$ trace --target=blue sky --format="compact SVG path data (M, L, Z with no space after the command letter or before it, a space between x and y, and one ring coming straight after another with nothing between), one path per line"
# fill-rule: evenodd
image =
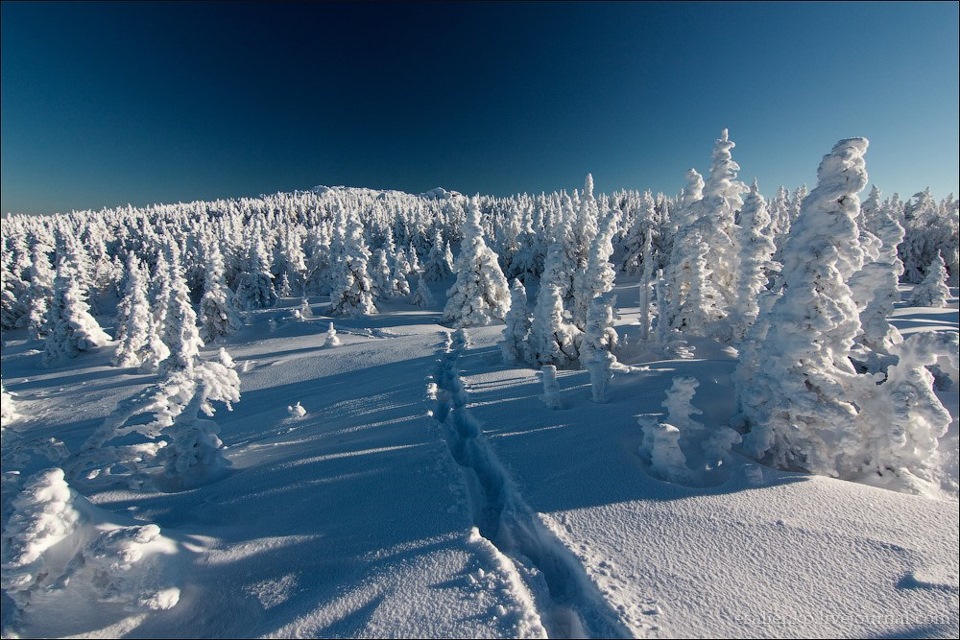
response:
M884 193L909 195L929 185L938 198L958 190L958 76L958 3L474 3L470 4L42 3L2 3L2 211L44 212L248 195L339 184L421 192L434 187L497 195L579 188L590 171L600 191L629 188L677 193L690 166L707 172L713 141L728 127L743 180L759 179L762 192L814 182L817 163L840 137L868 136L867 171Z

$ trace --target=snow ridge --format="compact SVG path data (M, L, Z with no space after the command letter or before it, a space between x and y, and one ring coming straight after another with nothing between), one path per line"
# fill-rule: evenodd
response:
M534 596L542 622L550 638L566 637L625 638L633 635L617 613L605 599L571 551L547 528L539 517L524 501L509 475L484 437L479 423L469 412L467 405L469 398L459 374L458 359L468 343L463 329L446 335L446 344L440 353L430 393L437 400L433 414L440 425L451 454L463 473L478 533L515 565L516 569Z

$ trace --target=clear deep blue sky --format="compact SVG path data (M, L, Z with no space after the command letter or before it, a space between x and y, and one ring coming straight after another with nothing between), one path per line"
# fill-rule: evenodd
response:
M870 177L887 196L898 190L905 197L929 185L938 198L958 190L958 3L663 3L402 4L2 3L2 211L44 212L249 195L339 184L420 192L436 187L495 195L579 188L587 171L593 173L599 190L631 188L677 193L690 166L707 172L714 139L728 126L744 181L759 178L762 191L771 195L779 184L814 186L817 163L839 138L864 135L872 141L866 158Z

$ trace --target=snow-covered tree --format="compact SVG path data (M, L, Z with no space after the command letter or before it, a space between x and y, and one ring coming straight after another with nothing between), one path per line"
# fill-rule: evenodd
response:
M124 296L118 306L117 321L117 350L114 357L115 365L122 367L133 367L141 365L143 354L149 340L152 317L147 298L147 285L138 258L130 252L127 262L127 279Z
M449 245L444 240L439 226L434 232L433 241L428 254L423 263L423 275L429 282L433 282L445 279L449 277L453 274L453 264L452 256L449 249Z
M229 335L241 327L241 322L235 311L236 305L233 299L233 293L226 284L225 277L225 267L222 255L215 246L208 254L204 282L204 292L199 306L200 337L206 344L225 336Z
M238 282L236 290L236 305L239 309L246 310L266 309L275 306L278 298L273 286L273 275L270 270L270 259L263 242L258 238L249 245L244 266L238 277Z
M749 326L753 324L759 312L759 294L766 287L768 270L772 268L771 258L776 248L773 241L767 234L770 221L765 201L759 191L758 185L755 180L740 212L740 235L739 244L741 251L739 262L740 273L737 282L737 295L732 312L733 337L739 341L743 339Z
M869 143L863 137L840 140L819 165L817 187L807 196L783 252L785 289L770 311L769 328L757 358L764 365L753 371L748 383L739 385L737 390L742 413L751 430L745 443L750 453L781 468L800 469L831 476L848 476L859 467L859 439L857 413L850 387L856 375L849 357L853 342L860 328L858 311L844 277L859 257L857 217L859 213L858 192L866 186L867 176L863 157Z
M167 312L163 326L162 339L171 352L160 364L160 373L166 373L177 370L191 370L196 362L200 351L204 344L200 337L197 325L197 317L191 303L188 288L178 256L174 253L170 261L170 296L167 306Z
M940 476L939 439L945 435L952 419L934 391L934 377L927 368L937 363L937 352L951 354L956 364L958 345L956 333L920 332L892 348L898 357L898 361L887 368L885 375L863 376L858 403L862 408L860 419L864 432L862 472L868 482L880 482L894 489L916 493L939 493ZM880 385L874 378L885 378Z
M862 216L881 243L876 255L857 275L862 285L869 293L868 301L860 313L862 335L859 340L868 348L881 353L890 353L893 346L903 341L900 333L888 320L900 298L898 287L899 278L903 271L903 266L898 254L898 247L904 236L904 230L891 208L880 204L877 209L866 213L866 207L862 207ZM870 195L870 201L879 201L879 192L875 186Z
M418 307L423 308L430 307L435 303L434 298L426 282L424 275L419 274L417 286L411 299L411 304Z
M331 313L339 315L364 316L378 313L374 301L373 287L368 270L370 255L363 232L363 228L358 217L352 213L344 216L338 221L339 227L335 231L335 236L340 238L339 255L331 268L334 272L331 289Z
M58 364L76 356L80 353L103 346L110 341L110 336L104 332L97 321L89 312L86 296L72 266L66 258L61 258L58 264L54 285L54 293L49 312L47 323L48 330L42 362L48 366Z
M487 325L495 322L502 321L510 306L510 291L505 277L499 265L497 256L485 243L481 226L478 196L469 201L460 254L456 262L456 281L447 293L448 299L443 312L443 323L460 328Z
M47 328L46 323L50 305L53 295L53 287L55 275L48 258L48 247L41 242L37 242L32 248L32 258L30 270L30 282L28 308L28 327L36 338L45 337Z
M514 279L511 286L511 306L504 319L506 325L503 334L504 339L501 345L504 361L511 364L527 362L530 358L529 350L527 342L531 327L530 315L527 308L527 296L525 287L519 279Z
M588 313L586 325L580 350L580 360L590 373L593 401L600 403L607 401L607 387L612 375L612 367L617 360L611 351L616 347L618 336L613 327L615 296L609 293L605 293L596 296L591 303Z
M588 310L594 298L613 290L616 273L614 266L610 261L613 251L612 240L620 219L619 210L611 210L604 218L593 237L586 264L577 281L574 296L573 320L575 325L582 330L586 328Z
M327 348L331 348L339 346L341 342L338 336L333 322L330 322L325 338L323 347Z
M948 277L944 259L939 253L927 269L927 273L922 282L914 287L909 301L912 306L933 307L945 308L949 294L949 289L946 283Z

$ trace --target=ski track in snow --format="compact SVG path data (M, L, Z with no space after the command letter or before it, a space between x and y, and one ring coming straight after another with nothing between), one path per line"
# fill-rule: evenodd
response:
M507 472L486 440L479 424L467 409L468 395L459 374L458 360L464 347L463 341L455 338L440 353L428 396L435 399L434 417L441 425L450 453L461 469L479 535L490 544L503 559L502 567L524 581L534 595L540 618L551 638L589 637L600 638L633 637L634 632L610 605L575 557L524 501Z

